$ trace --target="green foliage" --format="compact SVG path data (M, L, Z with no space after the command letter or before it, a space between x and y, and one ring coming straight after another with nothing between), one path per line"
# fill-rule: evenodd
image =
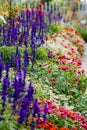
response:
M38 48L37 51L37 57L36 57L39 61L39 59L44 60L46 60L48 56L48 52L46 48L42 46Z
M74 105L74 107L75 111L79 111L81 114L87 118L87 91L86 94L80 95L76 98L72 97L71 96L69 100L68 98L68 102L70 105Z
M12 46L4 46L0 47L0 53L3 53L4 56L4 60L5 64L9 63L11 56L12 53L15 53L16 49L16 47ZM39 49L38 47L37 53L37 57L35 58L39 59L44 60L46 59L48 54L46 48L44 47L40 47ZM22 59L24 56L25 47L19 47L20 52L21 54ZM28 49L29 55L32 55L31 50L28 46Z
M54 1L52 0L45 0L45 2L49 2L47 3Z
M57 93L58 92L62 94L63 93L65 93L67 95L71 95L76 98L76 97L80 96L78 95L84 93L87 85L87 80L85 76L84 75L78 76L76 74L74 71L74 70L67 71L57 70L57 68L55 66L57 65L51 62L51 66L48 62L48 61L45 60L44 64L47 63L48 63L48 65L41 67L36 64L34 67L34 76L30 75L28 76L32 78L31 79L33 78L33 81L41 79L42 80L38 83L42 83L43 84L42 86L48 85L48 87L53 87L53 93ZM51 81L49 80L52 78L56 78L55 85L51 85ZM75 78L78 78L79 80L79 82L77 83L74 82ZM53 73L47 73L47 70L53 70ZM43 60L42 61L43 63Z
M0 18L0 26L2 24L2 20Z
M86 42L87 42L87 29L85 29L77 28L78 31Z
M49 25L48 34L51 35L52 35L60 31L60 23L56 23L56 24L53 23Z
M75 122L75 121L67 117L60 117L56 115L52 114L54 115L50 114L52 115L49 115L49 119L52 123L58 127L63 127L72 128L76 127L79 128L79 123L77 123L77 126Z
M11 56L12 53L15 53L16 49L16 47L12 46L2 46L4 47L0 47L0 53L3 53L4 59L4 61L6 64L9 63ZM21 53L22 56L23 54L23 53L25 49L26 48L21 47L23 48L19 48L19 49Z

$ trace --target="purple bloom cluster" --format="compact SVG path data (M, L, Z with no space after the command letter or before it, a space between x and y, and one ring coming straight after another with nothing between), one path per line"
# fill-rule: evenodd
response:
M38 100L36 99L34 99L34 87L32 85L32 81L30 81L28 89L26 86L26 76L27 72L26 67L22 71L19 69L15 71L18 71L14 77L13 76L13 81L10 80L9 71L10 67L9 63L8 65L4 65L1 59L0 61L0 67L1 65L0 72L2 73L4 69L6 73L5 77L4 78L1 74L1 80L3 81L2 84L2 89L0 93L2 108L0 112L0 119L4 119L3 116L4 118L4 113L6 109L7 104L10 103L12 107L11 108L12 112L13 116L17 115L19 116L18 121L17 119L19 125L25 123L23 124L29 125L27 124L29 117L33 117L34 118L38 117L38 120L33 120L30 124L30 129L33 130L35 129L36 125L37 125L40 118L40 117L43 118L43 122L45 122L47 113L47 108L45 105L43 113L40 113L40 107L38 103ZM18 53L18 48L17 51ZM12 102L9 102L10 101Z
M39 113L39 109L38 100L36 99L33 106L33 111L34 109L32 116L35 117L36 117L36 115L40 116L38 115Z
M32 57L33 55L32 62L32 68L33 66L33 65L35 61L37 53L37 48L43 45L44 43L44 37L46 34L46 29L47 29L49 24L53 22L53 21L56 22L62 19L61 14L60 16L60 12L57 14L53 13L55 14L49 13L45 14L44 12L32 9L32 11L31 11L27 9L25 10L27 11L22 10L18 17L11 17L11 20L8 20L7 18L7 24L2 24L2 26L0 26L0 37L1 37L0 39L2 44L0 46L22 46L24 45L27 49L27 47L31 47ZM28 64L24 63L25 66L28 66L26 65ZM10 60L12 60L11 58Z
M44 108L44 112L43 119L43 124L46 120L46 116L48 112L47 106L45 104Z
M13 92L14 90L13 95L13 107L14 113L17 109L16 106L17 108L17 104L19 100L19 98L20 100L25 92L25 85L24 87L25 84L24 83L25 81L23 77L21 72L16 76L14 77L13 86Z
M27 121L27 119L30 115L31 113L31 109L29 109L29 107L32 103L34 100L33 93L34 95L34 89L32 85L32 82L30 81L29 87L27 91L25 96L24 97L21 102L21 108L19 114L20 117L18 121L19 123L23 123L26 119Z
M13 45L13 46L17 45L20 46L25 45L27 47L29 45L30 41L29 41L31 33L35 34L33 35L36 36L36 32L38 34L40 34L45 31L43 30L47 27L45 25L46 23L44 22L44 18L41 12L40 15L37 11L33 10L32 11L31 13L27 8L26 12L22 11L19 17L18 15L18 18L11 18L11 21L8 20L7 24L5 26L4 23L1 27L0 25L0 35L2 35L2 41L3 45L9 46ZM39 37L37 36L36 38L39 42L40 38L39 41L37 38ZM41 44L43 43L38 43Z
M26 69L29 65L29 57L28 59L29 54L27 50L27 48L24 52L24 66Z

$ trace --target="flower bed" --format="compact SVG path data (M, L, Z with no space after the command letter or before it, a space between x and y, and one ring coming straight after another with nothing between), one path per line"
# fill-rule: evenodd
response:
M87 108L87 106L82 106L83 100L86 101L86 99L81 97L86 97L85 92L87 85L87 78L82 67L82 63L80 59L82 53L84 49L84 41L78 33L70 27L66 27L59 32L51 36L46 36L45 29L46 31L47 25L44 19L44 14L35 10L27 10L20 13L18 18L16 19L12 17L10 22L9 19L7 25L2 24L0 27L0 60L0 121L0 129L2 130L6 129L7 130L17 130L15 129L24 130L29 130L27 129L36 130L40 129L53 130L87 130L87 124L86 113L83 112L84 107ZM81 102L80 106L76 105L79 101Z

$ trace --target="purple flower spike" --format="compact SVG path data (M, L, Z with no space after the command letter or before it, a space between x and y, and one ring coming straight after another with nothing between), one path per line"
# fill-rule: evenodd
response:
M35 99L33 97L34 91L31 80L29 86L29 87L27 91L27 93L23 99L21 103L21 108L19 114L20 117L18 121L20 123L18 124L24 123L27 118L28 118L30 114L29 110L29 106L33 103L31 102Z
M9 71L10 65L9 64L5 66L7 67L5 68L6 72L6 76L8 79L9 75Z
M43 120L43 124L46 120L46 116L48 112L47 106L44 106L44 111Z
M39 107L38 100L36 99L33 106L33 117L34 117L39 114Z
M28 57L29 55L27 50L25 50L24 55L24 66L25 68L28 67L29 63L29 58Z
M3 80L2 93L2 110L1 112L2 116L5 110L6 103L7 95L7 91L9 87L10 83L8 76L7 78L6 76Z
M2 77L2 72L4 68L4 64L0 59L0 81Z

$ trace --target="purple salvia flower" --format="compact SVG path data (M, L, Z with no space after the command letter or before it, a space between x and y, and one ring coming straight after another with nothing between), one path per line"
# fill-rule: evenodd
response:
M0 60L0 81L2 77L2 72L4 68L4 62L3 64L2 60Z
M18 121L20 123L18 124L24 123L27 118L28 118L30 114L29 109L29 104L30 106L33 100L34 100L33 96L34 92L34 89L32 85L32 83L30 80L29 89L28 88L27 93L23 99L21 104L21 108L19 114L20 117Z
M21 63L21 59L19 58L16 59L17 67L17 72L20 73L21 71L21 66L22 68Z
M48 112L47 105L45 105L44 107L44 111L43 120L43 124L46 120L46 117Z
M27 50L25 50L24 53L24 66L25 68L28 67L29 63L29 58L28 57L29 55Z
M35 130L35 124L34 119L30 125L30 130Z
M17 105L17 102L19 98L19 95L20 91L19 93L18 82L16 75L14 78L13 85L14 92L13 97L13 104L12 108L14 112L15 112L17 108L16 109Z
M34 95L34 87L32 85L32 81L30 81L28 92L28 96L27 94L29 100L32 101L34 100L33 93Z
M23 83L23 77L21 72L19 72L18 75L17 80L18 78L18 85L19 95L19 99L22 95L22 94L25 90L24 89L25 87Z
M6 103L7 97L7 91L9 87L10 83L9 79L10 78L6 77L3 79L2 92L2 109L1 114L3 114L5 110Z
M48 13L48 18L50 25L52 22L52 18L51 13Z
M14 65L15 69L17 72L21 72L21 61L20 52L18 48L19 47L16 47L16 51L14 61Z
M39 112L39 107L38 100L36 99L33 106L33 112L32 116L35 117L36 117L37 114L38 116Z
M59 11L58 16L58 18L57 18L59 22L62 18L62 17Z
M25 86L24 81L22 74L20 73L22 72L18 73L18 75L14 77L13 86L14 91L13 98L13 107L12 107L14 111L18 110L16 109L17 101L22 98L23 94L25 92L25 88L24 84Z
M10 41L11 33L11 27L9 27L11 26L7 27L7 42L6 46L10 46L11 45Z
M6 65L5 69L6 71L6 76L8 79L9 75L9 71L10 65L8 65L10 64Z
M16 46L16 50L15 57L18 57L20 52L19 51L18 46Z
M11 67L15 66L14 65L14 56L15 54L11 52L10 57L10 61L9 62Z
M29 107L28 109L29 106L27 105L29 105L25 99L24 99L21 104L21 109L19 113L20 118L18 120L19 125L20 124L24 123L27 116L28 111Z
M0 56L1 60L4 60L4 57L3 52L0 52Z
M23 80L23 86L27 85L26 84L25 81L27 72L28 71L24 68Z
M30 16L30 12L27 8L26 13L26 20L28 23Z
M1 33L2 37L2 41L3 45L6 45L6 41L7 43L6 38L6 30L5 32L6 28L6 25L3 25L2 28L2 35Z

